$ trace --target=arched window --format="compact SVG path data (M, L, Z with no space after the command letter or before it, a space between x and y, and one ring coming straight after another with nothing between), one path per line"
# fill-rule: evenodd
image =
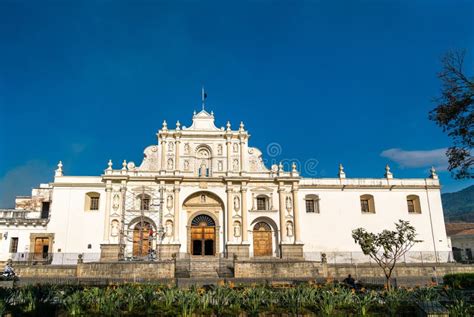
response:
M94 211L99 210L100 196L100 194L96 192L87 192L85 196L85 206L84 210L87 211Z
M140 210L150 210L150 205L151 199L150 195L146 194L141 194L139 195L138 196L140 206L139 204L139 206Z
M256 197L257 203L257 210L265 211L270 209L269 206L269 200L268 196L264 195L260 195Z
M318 213L320 212L319 205L319 201L320 199L318 195L310 194L311 195L306 195L305 198L306 212L309 213Z
M407 202L408 212L411 213L421 213L421 208L419 196L415 195L408 195L407 198Z
M375 209L374 198L373 196L369 194L365 194L365 195L360 196L360 201L361 209L362 213L375 213Z

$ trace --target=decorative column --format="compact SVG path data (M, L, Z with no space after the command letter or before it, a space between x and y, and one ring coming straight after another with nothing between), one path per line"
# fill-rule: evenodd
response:
M228 181L226 190L227 196L227 214L226 212L227 220L227 231L226 229L227 237L227 244L231 243L232 241L233 235L232 224L233 198L232 183Z
M179 205L180 207L179 198L179 193L180 191L179 182L175 182L174 193L174 227L173 225L174 231L174 243L179 243L179 226L180 214Z
M105 210L104 235L103 237L104 243L109 243L110 231L110 215L112 191L112 187L111 180L107 180L106 185L106 190L105 188L106 193Z
M283 244L286 240L285 219L285 188L284 188L282 183L280 183L279 186L278 190L279 196L279 209L280 229L280 244Z
M293 207L294 228L294 238L295 244L300 242L300 221L299 216L298 195L298 186L295 182L293 185L292 191Z
M244 244L248 243L248 231L247 214L248 210L247 209L247 190L246 183L242 183L241 190L241 203L242 223L242 244Z
M164 173L166 170L166 143L167 143L165 139L163 138L161 142L161 171Z
M180 137L178 136L176 137L175 148L175 170L177 173L180 169Z
M229 175L232 170L231 152L231 138L229 135L226 140L227 156L227 175Z

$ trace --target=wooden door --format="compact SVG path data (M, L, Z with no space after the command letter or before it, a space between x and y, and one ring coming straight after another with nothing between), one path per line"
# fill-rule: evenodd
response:
M35 241L34 254L34 258L37 259L45 259L48 257L49 249L49 238L36 238Z
M253 232L253 240L254 256L272 256L272 233L271 229L269 225L265 223L259 223L255 225Z
M192 242L191 245L192 249L191 251L193 255L215 255L215 227L205 226L207 225L202 225L197 227L191 227L191 238Z
M133 232L133 256L144 256L148 255L150 248L150 241L149 237L150 233L150 225L147 223L145 223L142 230L140 230L140 223L139 225L138 223Z

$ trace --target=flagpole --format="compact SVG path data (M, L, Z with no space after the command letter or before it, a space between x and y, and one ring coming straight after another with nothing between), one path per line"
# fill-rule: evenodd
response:
M202 87L202 109L204 112L205 108L205 94L204 87Z

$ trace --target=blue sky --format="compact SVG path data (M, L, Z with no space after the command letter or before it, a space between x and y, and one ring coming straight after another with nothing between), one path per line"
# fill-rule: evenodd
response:
M304 163L313 160L317 165L308 175L314 177L335 177L340 161L344 164L348 177L383 177L385 164L390 163L395 177L426 177L430 165L445 167L444 150L451 142L427 117L440 86L436 74L440 69L440 57L449 49L464 48L468 50L465 68L474 69L474 1L268 1L236 2L182 1L0 1L0 206L11 206L15 195L29 194L31 188L41 182L51 181L57 160L63 160L65 175L99 175L111 158L117 167L124 158L140 163L144 147L157 142L155 135L164 118L172 128L177 120L189 127L193 110L200 110L200 89L203 84L208 92L208 109L215 112L217 126L224 126L229 119L235 129L242 119L252 135L249 145L261 148L267 160L294 159ZM444 191L454 191L474 183L454 181L447 172L439 171ZM265 153L268 145L274 142L281 147L280 155L271 158Z

